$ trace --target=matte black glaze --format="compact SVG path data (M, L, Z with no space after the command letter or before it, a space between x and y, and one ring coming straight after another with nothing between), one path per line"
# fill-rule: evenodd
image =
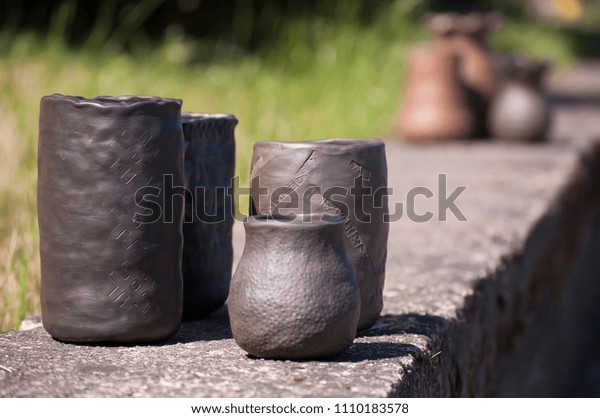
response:
M234 175L235 161L235 147L234 130L238 120L232 115L182 113L182 120L185 145L185 175L186 187L192 192L186 198L185 221L183 225L184 242L182 267L184 282L184 298L183 319L197 319L221 307L227 299L232 272L233 252L232 244L233 206L232 196L227 190Z
M250 217L245 220L246 240L243 254L232 280L228 306L233 336L237 344L247 352L258 357L286 359L304 359L333 356L345 350L352 342L355 336L360 309L360 295L354 272L345 252L344 237L344 220L338 217L322 220L305 216L294 220L265 217Z
M255 143L251 171L251 214L294 213L315 214L324 213L342 215L345 223L345 240L347 255L355 271L361 294L361 312L358 330L369 328L378 318L383 306L382 292L384 286L389 224L383 221L388 211L387 198L384 189L387 185L387 167L384 142L378 139L330 139L321 141L289 142L264 141ZM363 196L362 202L351 189L355 186L355 179L360 180L363 188L371 188L372 196ZM288 195L299 196L296 201L288 199Z
M89 99L54 94L41 99L38 165L38 216L40 232L41 282L41 303L44 328L55 338L71 342L146 342L165 338L178 331L182 309L182 281L181 268L183 199L172 196L173 188L183 185L183 140L180 112L182 101L155 97L100 97ZM146 198L154 201L153 207L136 199L136 191L145 186ZM168 191L164 185L164 175L170 175ZM146 210L135 204L142 203Z

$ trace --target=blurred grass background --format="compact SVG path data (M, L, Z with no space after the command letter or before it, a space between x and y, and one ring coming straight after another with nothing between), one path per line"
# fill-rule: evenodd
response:
M390 131L403 85L405 48L413 42L429 39L418 20L429 10L501 10L507 17L504 27L492 37L492 47L501 52L522 51L537 57L551 57L560 69L567 66L580 56L597 53L597 15L576 10L587 4L576 0L548 1L565 9L543 19L534 19L523 1L504 1L332 0L328 1L258 0L202 1L198 0L94 1L58 0L45 2L0 0L0 332L15 328L26 315L39 312L39 264L36 201L37 128L40 97L54 93L86 96L135 94L182 98L187 111L235 114L240 121L237 130L237 168L243 186L247 183L252 144L259 140L301 140L334 137L386 136Z

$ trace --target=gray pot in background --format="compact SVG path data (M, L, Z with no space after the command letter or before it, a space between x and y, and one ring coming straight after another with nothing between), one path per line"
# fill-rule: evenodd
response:
M378 139L329 139L320 141L288 142L264 141L255 143L251 169L251 215L327 214L341 216L344 220L344 231L346 251L355 272L361 294L361 311L358 327L359 331L373 325L379 316L383 306L383 293L389 224L383 220L388 213L387 195L385 189L387 185L387 167L384 142ZM364 190L362 200L358 191L352 191L357 182ZM371 196L365 196L367 187L371 189Z
M550 67L550 61L535 61L523 56L516 55L505 58L501 69L504 75L503 81L491 104L488 118L489 128L492 136L504 141L517 142L537 142L545 140L552 121L551 107L542 82L544 76Z
M235 163L235 147L234 130L238 121L233 115L182 113L182 121L185 144L185 184L192 194L186 197L185 221L183 225L184 244L182 265L184 282L184 303L183 318L187 320L198 319L221 307L227 299L232 270L233 254L232 242L233 210L232 196L227 190L234 175Z
M351 265L346 255L343 218L314 216L307 215L293 218L261 216L247 218L244 223L246 234L246 241L243 254L232 280L228 306L233 336L237 344L248 353L258 357L285 359L306 359L332 356L342 352L350 345L355 337L360 308L360 299L358 285Z
M182 101L155 97L100 97L89 99L55 94L41 99L38 164L38 215L40 234L41 280L41 305L44 328L56 339L72 342L113 342L136 343L163 339L175 333L179 328L182 309L182 281L181 268L183 199L172 199L173 190L183 185L183 139L180 114Z

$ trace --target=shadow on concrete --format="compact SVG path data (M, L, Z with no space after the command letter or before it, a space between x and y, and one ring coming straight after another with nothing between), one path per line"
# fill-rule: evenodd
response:
M225 340L233 338L230 326L228 313L226 306L200 320L182 322L180 329L173 337L165 340L147 344L141 343L134 344L116 343L72 343L76 345L122 347L141 345L156 346L165 346L203 341ZM358 334L356 338L404 334L411 334L424 335L430 338L441 333L447 327L447 321L440 317L429 315L409 314L401 315L387 315L381 316L373 327ZM358 362L368 360L375 360L413 355L418 358L424 355L422 349L410 343L378 342L361 341L355 343L345 352L338 356L324 360L335 362Z
M406 335L410 334L426 336L432 338L441 335L448 325L448 321L438 316L408 313L400 315L387 315L381 316L373 327L359 333L358 338L364 338L394 335ZM371 342L363 340L355 343L345 352L329 361L342 362L359 362L367 360L374 360L404 357L410 355L417 359L423 359L427 354L422 348L408 342L383 342L375 341Z
M189 343L199 341L209 341L229 339L233 338L230 326L229 318L226 305L224 307L202 319L193 321L188 321L182 322L179 332L169 339L159 345L168 345L180 343Z
M358 337L381 336L399 334L413 334L424 335L430 337L441 334L448 325L448 321L438 316L417 314L415 313L410 313L399 315L384 315L380 317L374 326L367 330L360 332Z
M439 335L447 327L447 321L440 317L429 315L409 314L401 315L385 315L380 318L373 327L358 334L356 338L365 337L372 337L401 334L411 334L424 335L430 338ZM201 320L187 322L183 322L179 332L173 337L165 341L158 343L158 345L167 345L200 341L213 341L233 338L231 331L227 309L225 307ZM340 355L327 360L334 362L356 362L389 358L400 357L410 354L420 358L424 352L418 347L409 343L377 342L360 341L355 343L345 352Z
M412 344L388 342L356 342L343 353L335 357L325 360L326 361L338 363L355 362L360 362L404 357L411 355L417 358L423 357L423 351L418 347Z

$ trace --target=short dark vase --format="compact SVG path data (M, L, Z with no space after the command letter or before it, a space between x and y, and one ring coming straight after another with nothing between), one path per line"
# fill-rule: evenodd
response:
M250 354L258 357L296 360L334 356L349 347L355 337L360 308L360 295L354 273L346 254L344 242L344 220L340 217L313 217L305 215L293 218L277 217L250 217L245 220L246 240L243 254L232 280L228 306L233 336L237 344Z
M361 296L361 312L358 326L359 330L370 328L378 318L383 306L382 294L384 285L389 225L384 218L388 215L387 194L387 167L384 142L378 139L331 139L322 141L288 142L263 141L255 144L251 170L251 204L250 213L263 215L274 214L326 214L343 216L346 252L356 274Z
M184 283L184 295L183 320L198 319L220 308L227 298L232 271L233 252L232 243L233 211L232 194L227 192L234 174L235 158L235 147L234 130L238 120L232 115L182 113L182 120L185 143L185 175L186 187L192 193L186 196L185 221L183 225L184 242L182 267Z
M41 277L41 305L44 328L56 339L71 342L104 342L137 343L164 339L175 333L179 328L182 310L182 279L181 268L183 200L174 198L173 191L183 186L183 138L180 113L182 101L155 97L100 97L89 99L55 94L41 99L38 165L38 215L40 234Z
M506 64L506 78L492 102L489 114L489 128L492 136L504 141L515 142L538 142L544 140L551 124L551 106L546 94L542 85L542 77L549 68L550 63L546 61L537 62L517 56Z

